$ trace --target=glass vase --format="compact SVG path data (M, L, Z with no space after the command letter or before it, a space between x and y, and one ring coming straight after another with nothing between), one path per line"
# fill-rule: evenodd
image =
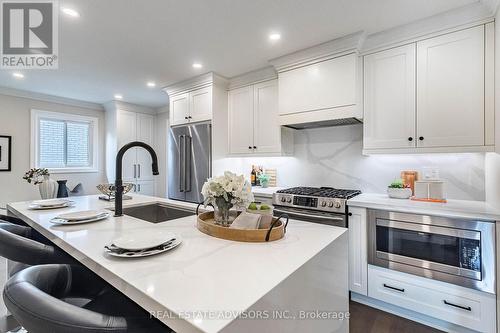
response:
M229 227L234 220L235 219L235 215L230 213L232 212L230 211L233 206L230 201L227 201L222 197L218 198L216 198L216 200L214 208L214 220L216 224L226 227Z

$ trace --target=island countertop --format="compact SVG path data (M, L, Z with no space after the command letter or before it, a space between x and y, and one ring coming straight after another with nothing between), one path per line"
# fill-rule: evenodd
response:
M101 222L69 226L57 226L50 223L50 219L62 213L98 209L112 208L112 203L100 200L95 196L72 197L75 207L52 210L28 210L29 201L9 204L8 210L22 219L49 239L148 311L162 312L167 315L157 317L177 332L220 332L236 318L232 317L210 318L206 314L218 311L238 313L248 309L300 268L339 238L346 239L347 229L291 220L285 238L271 243L245 243L222 240L204 234L197 230L195 215L157 224L127 216L111 217ZM119 259L104 254L103 247L115 238L145 229L174 232L182 237L183 243L174 250L151 257L132 259ZM192 209L194 205L161 198L133 195L133 199L124 201L124 207L157 202ZM347 290L334 292L340 294L347 293ZM344 266L342 261L335 266Z

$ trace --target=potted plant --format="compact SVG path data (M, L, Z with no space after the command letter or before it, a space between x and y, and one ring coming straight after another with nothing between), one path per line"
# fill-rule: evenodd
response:
M207 180L202 187L202 194L204 198L204 203L205 207L210 204L214 207L214 219L216 224L228 227L234 220L236 216L235 214L230 214L230 209L234 207L242 209L246 208L248 204L254 200L250 183L246 181L243 175L237 175L229 171L225 171L223 176L214 177Z
M26 180L30 184L36 185L39 187L39 191L42 199L51 199L56 197L57 191L58 186L56 181L50 178L50 174L47 168L32 168L26 172L22 179Z
M260 184L262 188L267 188L269 183L270 177L270 176L262 172L260 173L259 173L257 177L259 180Z
M412 191L409 185L410 184L404 184L403 180L401 179L395 179L388 187L387 192L389 196L389 197L393 198L402 199L407 199L411 197L412 195Z

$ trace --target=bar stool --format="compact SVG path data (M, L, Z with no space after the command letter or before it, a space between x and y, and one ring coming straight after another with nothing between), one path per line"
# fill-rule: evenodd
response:
M162 324L156 319L150 317L149 313L144 310L117 291L108 287L105 281L83 267L79 266L50 264L35 266L24 269L7 281L3 294L5 304L16 320L30 333L93 333L100 332L141 333L172 332L170 328ZM91 299L90 303L79 307L64 301L65 298L77 296Z
M65 253L56 248L33 229L25 225L23 221L17 218L10 216L0 215L0 256L14 262L9 269L9 277L23 269L32 265L55 263L76 264L75 260Z

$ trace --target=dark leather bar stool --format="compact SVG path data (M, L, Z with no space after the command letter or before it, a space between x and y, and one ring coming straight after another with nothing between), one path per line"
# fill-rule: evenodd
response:
M169 328L150 316L147 312L117 291L108 287L104 281L82 266L62 265L40 265L26 268L8 280L4 289L3 296L5 304L16 320L30 333L79 333L100 332L141 333L172 332ZM64 301L64 298L78 297L89 298L90 302L83 306L76 306Z
M21 270L32 265L55 263L70 264L76 264L76 261L68 255L55 247L47 240L30 227L26 226L24 222L16 217L0 215L0 256L14 262L11 266L8 273L11 276Z

